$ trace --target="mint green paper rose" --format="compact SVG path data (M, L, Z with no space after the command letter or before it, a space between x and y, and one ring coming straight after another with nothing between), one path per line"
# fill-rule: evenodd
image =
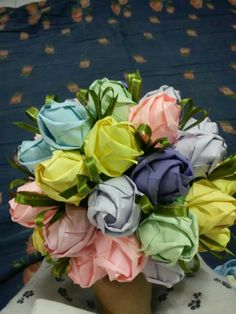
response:
M100 94L103 95L102 94L106 88L111 87L114 91L114 97L118 96L117 103L113 112L112 117L118 122L124 121L128 121L129 112L129 108L134 105L136 105L136 103L132 100L132 96L123 84L122 82L118 81L110 80L106 78L104 78L100 80L96 80L90 85L89 89L92 90L98 95L100 90ZM110 90L102 99L102 104L101 102L102 110L102 114L104 114L110 103L113 96L112 92ZM90 96L88 104L88 108L95 116L96 112L95 107L92 99Z
M179 260L186 262L190 262L198 250L198 227L196 215L191 214L187 217L174 217L162 215L155 213L153 213L141 223L137 231L138 237L141 243L141 249L146 255L151 256L153 260L171 265L175 265Z

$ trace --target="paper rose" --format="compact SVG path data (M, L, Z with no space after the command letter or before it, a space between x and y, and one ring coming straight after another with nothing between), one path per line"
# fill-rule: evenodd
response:
M142 97L141 101L145 100L145 98L155 95L160 94L165 94L172 98L176 99L178 104L181 100L181 96L180 91L176 90L172 87L167 85L164 85L159 88L159 89L151 91L147 93Z
M189 262L197 252L198 248L198 227L196 215L191 214L187 217L175 217L160 215L157 213L153 213L148 217L142 221L137 231L137 234L142 246L141 250L147 255L152 257L152 259L159 262L163 262L167 264L174 265L180 260L185 262Z
M58 201L62 201L66 202L71 203L78 206L80 202L84 197L78 193L74 195L67 199L61 196L60 193L75 185L76 185L76 176L80 174L87 175L84 163L84 159L82 155L77 151L67 151L55 150L53 154L52 158L43 162L37 166L35 174L36 176L36 182L41 188L49 197Z
M136 194L141 194L137 189L136 185L126 176L119 177L110 179L96 186L94 190L90 195L88 201L88 218L93 225L100 229L105 234L112 236L124 236L132 234L138 227L141 216L140 206L135 203L135 198Z
M189 188L189 182L194 178L191 166L186 158L172 148L169 148L160 153L156 152L144 157L141 157L138 164L132 172L131 177L138 189L140 191L147 195L153 204L173 202L177 197L186 195Z
M47 251L44 245L44 239L42 233L42 229L40 228L35 228L33 233L32 235L32 239L33 245L36 250L36 251L40 252L43 256L47 254Z
M230 226L234 224L236 220L236 202L235 198L223 192L213 183L204 179L194 182L186 197L186 201L190 211L196 215L198 220L199 230L199 235L204 235L216 241L216 243L219 239L219 235L223 232L222 242L218 243L224 246L227 244L225 238L225 228ZM228 241L230 238L229 234Z
M100 267L105 270L110 280L110 281L115 280L122 282L132 281L143 269L147 262L147 258L140 250L140 245L137 239L134 235L126 237L117 238L109 237L99 232L95 242L96 252L96 264Z
M34 173L36 165L45 160L50 159L52 152L50 146L42 139L34 139L36 140L28 141L23 141L21 145L19 146L18 151L18 159L19 163L26 167L30 172Z
M179 121L180 113L180 107L177 103L177 99L173 98L166 94L157 93L150 96L142 99L137 106L131 107L130 110L129 121L136 127L143 123L148 124L152 131L152 135L151 139L154 141L157 139L167 137L170 143L175 143L177 137Z
M122 121L126 121L128 120L129 112L129 108L137 103L133 102L132 97L128 90L125 87L122 82L110 80L106 78L103 79L94 81L90 86L89 89L92 90L98 94L100 90L102 96L102 94L106 88L110 87L114 90L114 97L111 91L104 96L101 103L102 114L104 114L109 105L112 98L117 96L118 95L117 103L113 112L112 117L118 122ZM93 102L91 98L89 98L88 109L95 114L95 107Z
M81 148L84 143L85 138L90 130L91 126L88 115L85 109L82 104L80 104L78 100L75 99L71 100L67 100L63 103L59 103L55 101L51 101L49 104L45 104L40 111L38 117L38 123L40 131L45 141L51 146L57 149L66 150L72 150L76 149Z
M43 231L43 235L45 240L45 245L48 251L52 256L60 258L65 257L76 257L83 248L87 246L91 240L93 236L95 231L95 227L91 224L87 218L87 214L86 209L72 205L67 205L65 211L65 215L52 224L46 226Z
M98 170L103 173L109 176L113 177L120 176L130 167L137 162L136 160L139 155L140 157L143 153L136 140L134 135L135 131L134 127L130 124L126 122L122 122L118 123L111 117L106 117L96 122L96 123L86 138L84 148L86 157L92 157L95 159Z
M208 119L206 119L197 126L186 131L181 131L179 132L177 141L175 145L176 150L188 158L188 159L192 165L195 174L199 176L205 176L206 173L211 173L219 162L225 157L227 147L223 138L216 133L218 133L217 126L212 122ZM192 124L195 120L195 119L191 119L188 124Z
M95 261L96 254L96 250L94 245L90 245L81 251L77 257L74 257L70 258L69 263L69 267L68 276L72 279L74 283L79 285L83 288L88 288L92 286L95 282L101 279L107 275L105 269L102 268L97 265Z
M183 271L178 264L174 265L175 266L170 266L163 263L159 263L152 260L149 260L144 269L143 268L143 273L147 281L156 284L170 288L180 281L184 278L184 273Z
M39 214L43 211L48 210L48 211L45 215L44 219L44 223L47 224L56 212L58 208L48 207L33 207L29 205L25 205L17 203L16 203L14 198L9 201L11 218L13 221L18 223L24 226L29 228L33 228L37 225L35 225L35 220L38 214ZM35 182L30 182L20 186L17 190L17 192L24 191L34 192L38 193L43 194L42 190L39 188Z

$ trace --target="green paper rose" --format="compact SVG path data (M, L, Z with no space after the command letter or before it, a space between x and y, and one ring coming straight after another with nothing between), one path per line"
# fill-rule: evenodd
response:
M179 261L189 262L198 251L198 227L196 215L191 214L187 217L174 217L162 215L157 213L153 213L141 223L137 231L137 234L141 243L141 250L147 255L152 257L156 261L163 262L171 265L175 265Z
M102 99L101 105L102 107L102 114L104 114L110 103L113 96L115 97L118 95L117 103L113 112L112 117L118 122L124 121L128 121L129 113L129 108L136 104L132 99L131 95L122 82L118 81L111 80L104 78L100 80L96 80L90 85L89 89L94 91L98 95L100 90L100 94L102 95L106 88L111 87L114 91L114 95L110 90ZM88 108L94 115L96 111L93 101L90 96L88 104Z

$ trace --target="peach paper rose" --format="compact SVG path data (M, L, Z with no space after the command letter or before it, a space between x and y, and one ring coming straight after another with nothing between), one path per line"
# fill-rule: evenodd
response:
M129 121L136 127L143 123L149 125L152 130L152 135L151 139L154 141L159 138L167 137L171 144L176 142L177 135L179 122L180 112L180 107L177 103L178 100L164 93L163 94L157 93L145 98L142 98L138 105L130 108Z

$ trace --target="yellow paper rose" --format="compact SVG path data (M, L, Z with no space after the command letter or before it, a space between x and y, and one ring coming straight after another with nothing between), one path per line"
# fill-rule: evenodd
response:
M221 191L227 194L232 195L236 193L236 181L233 180L219 179L218 180L212 181Z
M60 193L76 185L76 176L80 174L87 175L86 168L84 161L84 156L81 155L79 151L67 151L55 150L53 154L52 158L43 162L37 166L35 174L36 176L36 182L45 193L51 198L56 200L65 202L72 203L78 206L83 197L78 192L74 195L67 199L61 196L60 197Z
M217 185L207 180L203 179L198 181L193 184L186 198L187 203L190 211L197 215L199 228L199 234L204 235L210 238L221 245L226 247L228 242L230 238L229 232L227 228L235 223L236 217L236 200L231 196L225 193L217 187ZM219 251L219 248L213 245L207 245L214 250Z
M47 251L44 245L45 242L42 234L42 229L38 228L35 228L33 233L32 235L32 239L34 248L44 256L45 254L46 256Z
M114 177L120 176L130 167L137 162L137 157L141 156L143 153L136 140L134 135L135 129L130 123L126 122L117 122L111 117L109 116L105 118L98 121L97 122L89 133L85 141L85 145L84 148L86 157L92 157L96 160L96 164L99 171L109 176Z
M231 235L229 228L214 228L212 231L207 234L208 237L218 243L225 248L226 248L229 241L230 241ZM216 246L211 244L208 242L209 243L205 243L211 250L219 252L223 250ZM207 250L200 244L199 245L199 252L203 252ZM204 241L203 242L204 244Z

